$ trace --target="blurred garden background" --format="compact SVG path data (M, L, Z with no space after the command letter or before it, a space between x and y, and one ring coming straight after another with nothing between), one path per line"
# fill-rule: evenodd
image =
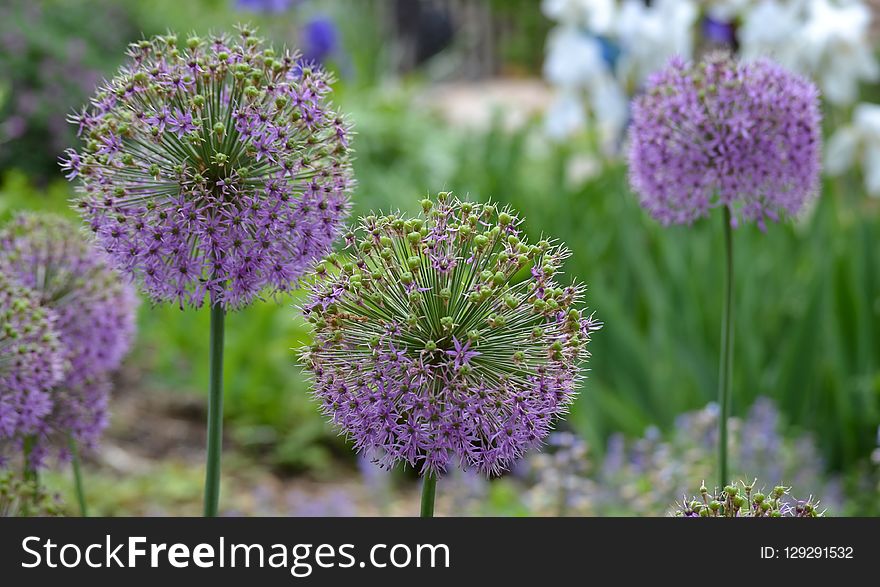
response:
M822 90L827 169L821 194L805 215L763 231L750 225L735 230L737 257L732 469L765 485L790 484L796 497L815 496L832 515L880 515L880 126L877 17L871 3L843 0L709 1L473 0L5 0L0 8L0 221L20 210L52 211L75 217L68 204L73 190L56 163L64 149L75 144L75 128L65 121L122 62L127 43L169 30L205 34L248 21L272 42L297 48L335 73L335 102L353 123L356 186L353 214L412 207L422 195L448 189L463 197L509 203L523 214L533 238L552 233L574 250L565 272L588 285L588 305L607 326L592 338L588 378L573 409L545 450L498 480L455 472L438 484L438 513L449 515L661 515L713 476L723 252L722 224L714 217L687 228L663 228L651 219L628 188L623 144L628 102L648 74L675 53L693 57L720 43L751 57L765 52L813 77ZM417 477L410 471L387 472L353 453L320 416L295 351L310 339L292 296L263 301L229 316L227 325L225 454L221 512L228 515L411 515L418 505ZM109 428L98 452L84 456L91 513L107 515L199 514L203 479L205 400L208 383L208 310L189 311L142 303L135 348L115 377ZM48 488L73 505L72 478L66 468L46 475Z

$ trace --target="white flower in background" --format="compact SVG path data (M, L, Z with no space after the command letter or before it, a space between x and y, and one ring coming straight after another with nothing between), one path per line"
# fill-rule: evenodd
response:
M653 70L660 69L672 55L692 56L694 27L698 14L695 0L655 0L650 7L640 0L544 0L542 6L545 15L559 23L549 34L544 69L545 78L559 90L559 95L548 111L547 129L551 136L561 138L589 127L595 129L604 150L609 153L617 150L628 118L629 99ZM581 114L575 113L575 104L580 101Z
M606 153L615 153L619 151L622 139L629 117L629 98L616 80L610 79L596 85L591 91L589 97L602 149Z
M813 0L809 5L808 17L803 33L806 49L804 57L808 71L815 72L826 99L835 104L851 104L858 98L858 85L860 81L876 81L880 72L868 38L871 19L870 9L859 1L845 1Z
M857 99L859 82L877 80L880 73L869 38L871 15L867 6L860 0L764 0L744 12L739 37L742 55L747 58L769 56L790 68L815 77L825 98L834 105L850 105Z
M554 29L548 38L547 53L544 65L544 75L552 84L566 88L587 88L603 77L610 77L611 73L602 55L601 43L595 38L577 28L565 26Z
M546 122L547 133L554 138L563 138L586 128L592 119L603 148L607 153L613 151L626 123L627 117L628 99L620 87L603 55L602 43L595 37L577 28L565 26L555 28L548 41L548 52L544 66L544 76L559 89L559 95L549 109Z
M635 91L650 73L663 67L673 55L691 58L694 41L694 28L698 15L697 5L691 0L655 0L649 7L641 0L624 0L616 25L616 34L623 49L619 66L619 77L624 80L630 91Z
M542 0L542 10L546 17L567 26L574 26L598 34L607 34L611 29L615 20L616 10L616 0Z
M839 128L827 142L825 158L826 171L832 175L842 174L857 164L861 167L864 177L866 190L872 197L880 197L880 105L865 103L860 103L854 109L852 124Z
M553 103L549 106L545 120L545 128L549 136L556 139L563 139L574 133L582 130L586 127L587 121L583 97L579 91L571 89L563 89L558 94Z
M766 56L772 58L787 67L799 71L804 69L801 56L803 40L800 36L804 26L803 3L799 1L783 0L765 0L744 13L743 20L738 36L741 54L748 59Z

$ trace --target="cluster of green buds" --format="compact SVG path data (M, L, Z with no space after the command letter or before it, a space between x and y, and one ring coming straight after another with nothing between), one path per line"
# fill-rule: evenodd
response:
M36 481L21 479L10 472L0 473L0 517L51 517L63 515L61 504L57 497L50 497Z
M755 490L756 479L751 483L742 482L728 485L719 492L711 493L703 483L700 488L700 497L684 501L679 508L675 510L674 515L684 517L822 517L826 513L818 508L818 502L814 502L812 497L804 501L790 499L790 487L776 485L768 494Z

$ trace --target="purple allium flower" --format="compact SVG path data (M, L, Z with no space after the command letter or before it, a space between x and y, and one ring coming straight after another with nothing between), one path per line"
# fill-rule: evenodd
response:
M25 438L37 433L52 408L51 389L62 380L67 365L56 328L56 318L55 313L41 305L39 294L19 285L0 270L0 465L7 456L10 449L20 449Z
M602 325L576 309L585 293L582 285L559 286L556 279L569 250L545 240L529 245L519 226L521 222L510 209L498 210L494 205L463 202L443 192L435 199L422 200L423 214L410 219L397 214L363 217L357 230L346 236L349 253L318 266L319 278L303 311L314 328L314 343L302 355L315 380L315 394L325 415L363 451L378 448L387 467L401 461L432 475L443 473L451 462L489 474L506 470L525 452L541 443L558 417L564 414L574 397L591 332Z
M726 486L723 490L710 493L704 484L700 487L700 498L685 499L673 513L674 516L687 517L806 517L824 517L825 512L819 510L819 504L811 498L804 500L790 500L789 493L791 488L783 486L775 486L768 495L754 489L757 480L750 483L741 481L742 488L734 484Z
M117 367L130 348L135 328L137 300L134 290L110 265L103 253L89 245L85 235L71 222L56 216L23 214L15 217L0 233L0 270L32 290L41 304L56 316L55 324L65 359L70 368L51 390L49 409L34 431L34 441L29 458L31 465L41 466L49 452L56 452L61 460L67 460L69 438L88 448L94 446L107 424L107 402L110 386L106 374Z
M104 254L90 245L85 234L74 224L60 217L50 215L18 214L0 233L0 268L19 283L35 292L44 306L51 309L57 317L56 326L71 368L64 380L64 385L75 385L94 376L115 369L129 350L135 329L135 315L137 300L134 290L110 265Z
M811 82L766 59L750 62L738 62L724 55L713 54L697 65L675 57L667 67L650 78L645 92L634 101L629 154L632 187L640 196L642 205L662 224L688 224L707 215L712 207L729 206L734 224L737 218L755 222L763 229L767 218L776 221L782 213L794 216L817 191L820 162L820 115L817 90Z
M129 65L97 93L90 107L72 120L80 126L84 145L82 152L69 151L63 163L66 173L81 178L77 206L116 266L141 281L153 299L200 306L208 294L214 303L233 309L246 305L266 290L273 293L289 291L314 260L328 252L348 213L348 193L352 184L348 142L350 126L328 104L330 78L320 70L298 64L298 55L288 52L277 54L245 27L238 36L191 37L181 44L170 34L131 45Z

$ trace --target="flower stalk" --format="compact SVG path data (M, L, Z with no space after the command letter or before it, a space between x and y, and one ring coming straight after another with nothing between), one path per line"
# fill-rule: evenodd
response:
M718 452L718 461L719 487L724 487L728 480L728 423L731 398L734 328L733 319L733 294L734 278L733 255L733 242L730 210L725 205L723 215L725 250L725 270L722 318L718 400L720 411L719 419Z
M428 474L423 477L421 500L421 504L420 517L425 518L430 518L434 516L435 499L437 478L436 475Z
M221 304L215 303L211 306L210 339L210 379L209 386L207 447L205 484L204 495L204 517L216 517L218 513L220 488L222 441L223 407L223 363L225 316L225 311Z
M71 454L71 463L74 480L74 484L77 501L79 508L81 517L88 517L87 503L84 490L84 486L81 471L81 463L78 446L75 440L71 434L69 443Z

